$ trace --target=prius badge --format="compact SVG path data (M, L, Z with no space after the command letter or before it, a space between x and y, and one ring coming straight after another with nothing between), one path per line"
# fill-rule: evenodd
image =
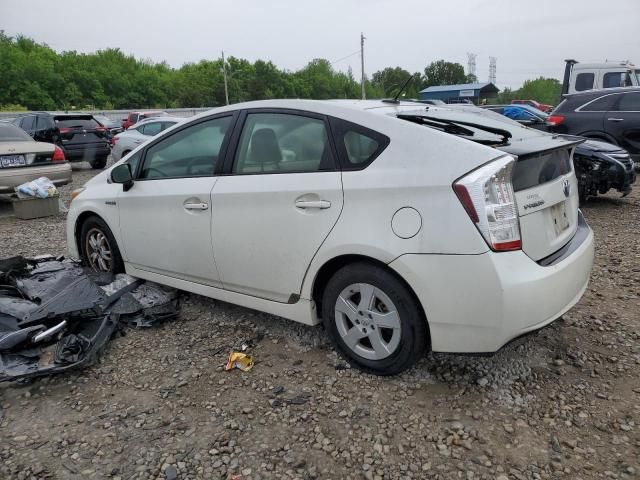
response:
M563 190L565 197L569 197L569 196L571 192L571 185L569 180L567 179L566 178L563 182Z

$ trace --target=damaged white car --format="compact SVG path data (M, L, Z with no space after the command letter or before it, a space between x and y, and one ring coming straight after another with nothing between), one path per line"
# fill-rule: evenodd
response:
M377 374L395 374L413 365L428 349L439 352L493 352L516 337L549 324L573 306L585 291L594 259L593 234L578 209L578 191L571 159L576 139L558 137L495 120L483 113L407 102L273 100L234 105L205 112L161 133L75 192L68 217L67 232L70 254L97 271L120 272L312 325L322 322L340 350L357 366Z

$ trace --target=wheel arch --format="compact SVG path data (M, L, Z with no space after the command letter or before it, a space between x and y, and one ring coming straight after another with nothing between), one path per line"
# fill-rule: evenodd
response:
M395 277L406 287L408 292L411 294L419 309L419 312L425 324L427 333L427 348L430 348L431 341L430 328L425 309L416 293L406 280L396 271L387 264L381 261L369 256L354 254L344 254L332 258L324 263L318 270L315 276L312 287L312 298L316 306L317 317L322 319L322 298L327 284L331 277L340 269L350 264L361 263L366 263L383 269L391 274Z
M88 210L81 213L77 218L75 222L74 229L74 237L75 243L79 253L81 252L80 236L81 234L82 226L87 219L91 217L95 217L100 218L103 222L107 223L104 218L97 213L91 210Z

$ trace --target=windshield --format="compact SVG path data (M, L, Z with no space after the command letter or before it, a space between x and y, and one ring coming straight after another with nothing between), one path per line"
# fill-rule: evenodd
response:
M0 142L6 142L29 141L34 141L28 134L18 127L8 123L0 123Z

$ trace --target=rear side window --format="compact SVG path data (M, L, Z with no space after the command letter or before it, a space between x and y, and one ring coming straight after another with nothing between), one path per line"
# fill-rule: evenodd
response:
M612 109L614 103L619 96L620 95L607 95L596 99L584 105L580 110L583 111L604 112Z
M37 117L36 126L37 129L40 130L52 128L54 126L53 123L52 119L48 116L39 116L41 117Z
M364 169L376 159L389 144L390 140L387 136L363 126L335 118L331 118L331 126L335 136L342 167L343 170L357 170Z
M100 126L96 120L92 118L76 118L63 117L54 119L56 127L61 128L72 128L93 129L96 127Z
M575 87L576 91L582 91L586 90L593 89L595 76L594 73L581 73L577 75L576 80Z
M629 111L640 112L640 93L626 93L621 96L617 111Z
M33 130L35 127L35 120L36 120L35 116L27 116L22 119L20 126L25 130Z
M335 164L325 122L321 119L300 115L286 113L249 113L245 122L240 140L237 158L233 170L237 174L312 172L331 170L335 169Z

